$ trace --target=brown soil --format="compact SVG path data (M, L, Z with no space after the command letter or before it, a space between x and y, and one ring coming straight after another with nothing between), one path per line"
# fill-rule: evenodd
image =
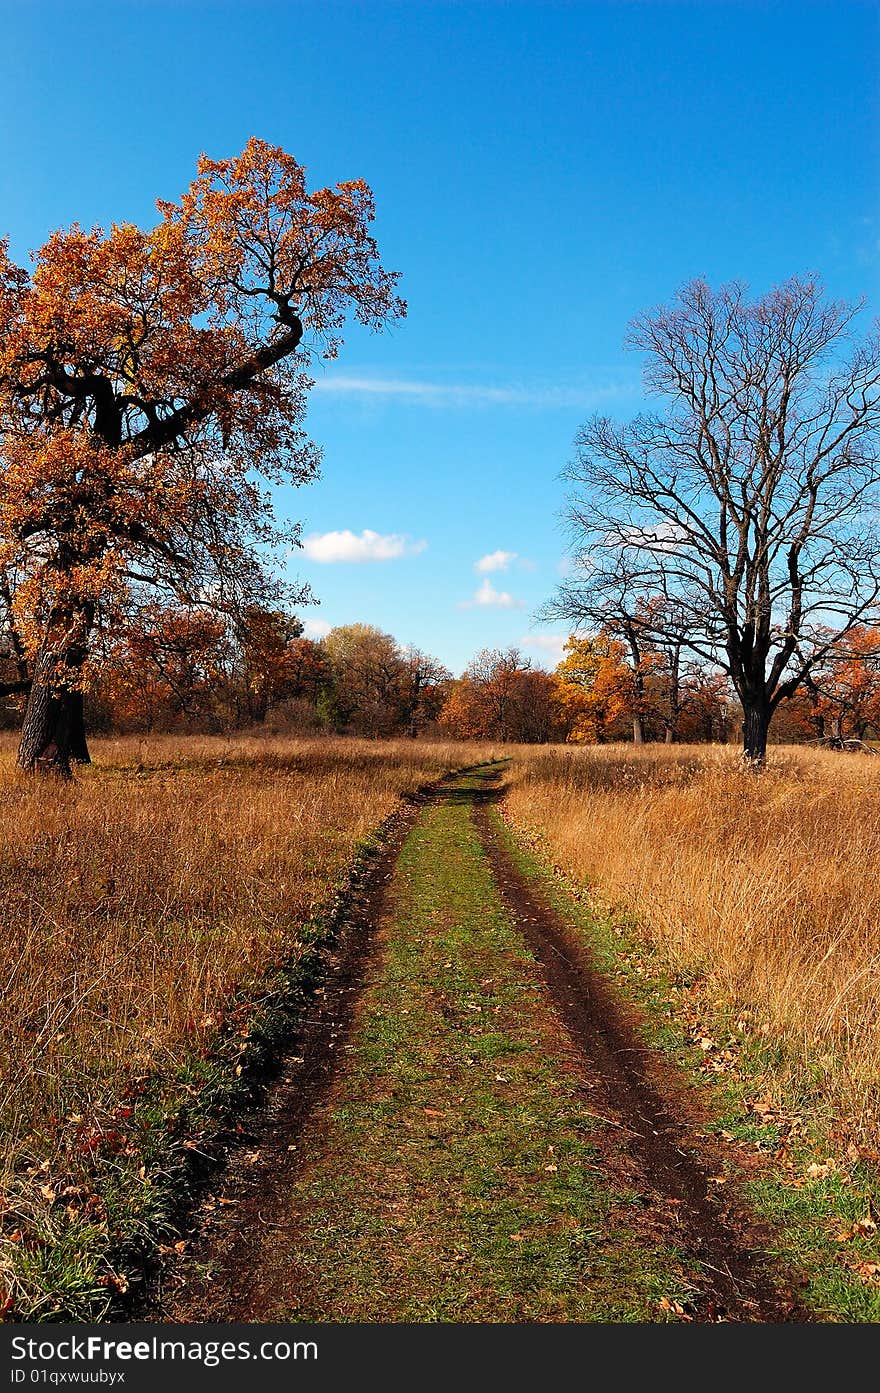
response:
M768 1238L735 1197L735 1182L720 1187L713 1180L723 1163L705 1138L694 1136L700 1125L693 1103L657 1051L646 1047L636 1020L591 962L585 944L514 865L499 840L486 806L499 795L494 771L479 792L450 789L445 795L473 802L473 816L502 899L535 956L547 991L572 1042L599 1114L610 1123L604 1153L610 1180L625 1180L643 1196L646 1228L670 1233L696 1275L698 1292L690 1317L699 1321L793 1322L811 1319L762 1258ZM282 1067L265 1114L251 1122L243 1143L231 1153L218 1185L198 1210L186 1254L170 1261L153 1319L177 1322L267 1320L277 1285L290 1286L292 1265L289 1199L292 1178L298 1175L308 1127L320 1130L322 1105L345 1065L345 1047L386 904L386 894L400 849L427 798L444 796L441 784L400 813L381 852L361 879L322 986L310 1001L299 1037ZM277 1272L265 1270L271 1254Z
M674 1214L677 1242L704 1275L696 1307L698 1319L767 1322L802 1321L809 1318L792 1293L777 1285L761 1256L770 1234L755 1223L727 1185L722 1188L711 1179L722 1165L721 1154L710 1155L708 1141L693 1135L699 1124L694 1107L657 1051L646 1046L633 1012L620 1003L607 980L595 969L586 946L516 867L500 843L486 806L498 793L490 788L475 800L474 818L500 893L541 968L549 994L593 1080L598 1078L604 1110L627 1137L622 1152L632 1161L631 1176L639 1179L665 1217ZM612 1169L620 1160L619 1145L608 1157Z
M281 1064L264 1113L251 1119L229 1155L217 1182L195 1213L191 1238L183 1254L168 1258L153 1318L167 1322L258 1321L264 1318L260 1308L260 1293L272 1292L272 1276L260 1270L267 1228L275 1228L275 1217L283 1211L292 1173L298 1171L298 1142L343 1065L346 1044L399 852L412 826L433 790L429 789L411 800L389 824L379 853L369 861L352 889L346 916L327 962L325 979L304 1004L300 1027ZM290 1266L285 1253L278 1252L279 1263Z

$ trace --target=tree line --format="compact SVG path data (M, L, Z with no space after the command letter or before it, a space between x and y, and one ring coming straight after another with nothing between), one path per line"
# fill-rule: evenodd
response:
M481 651L457 679L433 656L366 623L339 626L317 641L306 637L298 615L253 604L233 619L221 620L211 608L139 607L127 628L107 637L83 694L85 725L97 733L224 732L263 726L296 734L331 733L368 737L483 739L510 743L729 742L738 739L743 713L732 685L722 670L684 659L678 649L644 644L635 663L630 645L609 631L571 635L555 672L536 668L517 647ZM823 665L815 669L808 684L785 704L776 722L775 735L784 741L820 740L832 745L880 738L880 629L858 628L830 643ZM20 725L24 697L9 695L1 722L8 727ZM13 684L17 658L8 645L0 660L0 679Z

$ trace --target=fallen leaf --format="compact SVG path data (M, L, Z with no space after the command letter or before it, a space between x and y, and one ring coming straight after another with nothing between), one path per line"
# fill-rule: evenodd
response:
M829 1157L825 1163L820 1163L814 1162L807 1168L806 1173L807 1177L811 1179L822 1179L833 1173L836 1168L834 1160Z
M870 1214L866 1218L854 1222L849 1229L843 1231L837 1235L835 1241L839 1243L847 1242L854 1237L866 1235L875 1231L878 1226Z
M678 1302L663 1296L658 1303L661 1309L677 1316L685 1321L692 1321L693 1317L686 1313L683 1306Z

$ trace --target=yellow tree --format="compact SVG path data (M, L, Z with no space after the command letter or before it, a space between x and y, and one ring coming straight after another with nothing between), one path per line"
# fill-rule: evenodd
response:
M215 603L227 612L257 596L265 604L281 596L265 574L267 547L296 540L296 528L276 524L266 485L300 484L315 476L319 454L302 430L310 353L335 356L349 314L376 331L406 311L395 290L397 276L383 271L369 226L374 214L372 192L360 179L309 193L303 168L285 151L253 138L236 159L200 159L197 177L179 203L158 202L159 222L148 231L124 222L107 231L72 228L52 234L27 274L0 249L0 579L9 588L11 624L27 661L31 686L19 754L20 765L66 773L81 741L81 691L96 632L138 588L175 600Z
M627 646L621 641L602 632L595 636L572 636L565 646L565 657L555 671L557 701L569 730L569 740L590 743L616 737L623 721L632 716L634 697L633 672L627 661Z

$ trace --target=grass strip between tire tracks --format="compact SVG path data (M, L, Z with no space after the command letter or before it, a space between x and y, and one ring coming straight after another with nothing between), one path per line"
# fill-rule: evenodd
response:
M640 1321L661 1319L690 1296L682 1257L664 1234L646 1235L638 1197L606 1174L594 1101L584 1083L580 1060L542 987L532 958L501 902L469 811L480 776L470 774L422 814L402 849L377 961L368 977L343 1071L301 1143L283 1211L267 1217L262 1255L251 1275L254 1306L262 1319L354 1321Z

